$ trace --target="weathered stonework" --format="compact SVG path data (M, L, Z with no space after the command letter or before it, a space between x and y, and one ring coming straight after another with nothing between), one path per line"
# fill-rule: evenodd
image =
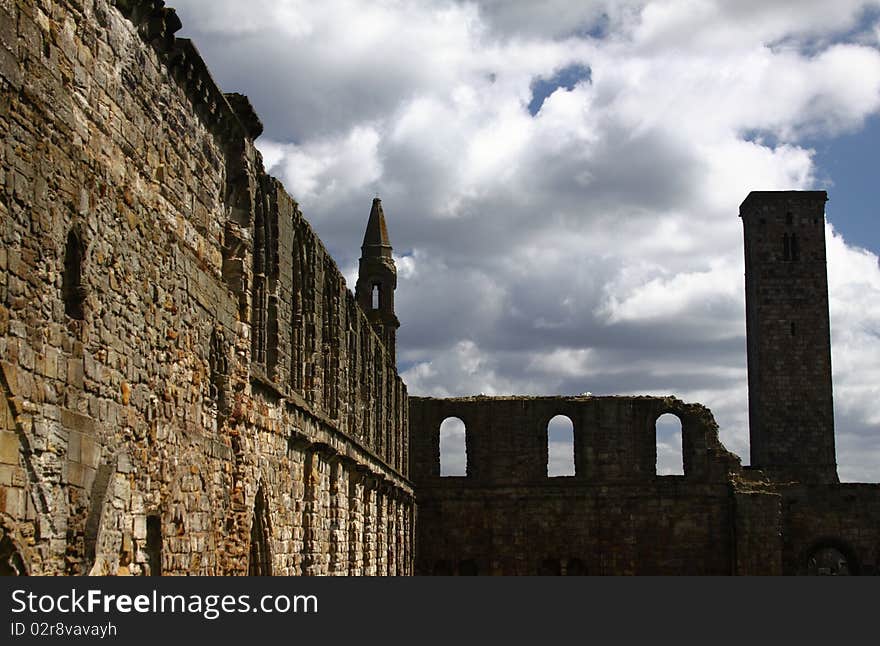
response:
M253 141L262 129L245 96L221 93L191 42L172 36L180 21L160 2L85 0L0 2L0 127L5 135L0 153L0 366L0 526L5 559L30 574L185 574L357 574L361 561L350 558L349 535L362 545L388 532L374 523L365 537L360 516L364 488L349 482L367 477L411 510L414 496L407 478L406 389L396 372L395 359L347 289L340 272L282 185L265 173ZM384 557L372 572L393 575Z
M776 192L752 192L742 204L740 214L743 221L746 259L746 315L748 335L750 447L751 463L778 478L830 483L837 482L834 438L830 330L825 246L824 206L827 199L825 191L780 191Z
M722 448L711 412L698 405L686 405L672 397L481 397L450 399L410 398L413 435L413 474L419 497L417 573L462 573L462 566L481 574L548 574L568 572L573 564L578 574L727 574L733 551L727 519L731 516L731 480L742 477L739 459ZM682 421L685 476L656 476L656 459L655 420L663 413L675 413ZM557 414L567 415L574 424L575 477L547 476L547 424ZM439 467L439 429L444 418L455 416L465 422L467 442L467 477L441 477Z

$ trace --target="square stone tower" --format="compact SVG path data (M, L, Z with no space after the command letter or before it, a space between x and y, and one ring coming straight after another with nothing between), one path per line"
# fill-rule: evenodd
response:
M751 463L776 478L815 483L837 482L834 434L829 313L824 220L825 191L754 191L739 206L744 228L747 340Z

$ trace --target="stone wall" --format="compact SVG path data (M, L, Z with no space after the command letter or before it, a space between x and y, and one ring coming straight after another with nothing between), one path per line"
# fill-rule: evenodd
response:
M781 492L784 545L783 555L785 572L801 574L816 574L821 572L810 571L812 563L820 553L832 550L846 559L847 574L880 575L880 484L847 483L838 485L806 485L790 484L780 487Z
M718 440L716 425L709 410L670 397L480 397L449 399L410 398L413 478L418 493L419 511L416 569L420 573L541 574L730 574L735 555L731 479L741 471L738 457L727 452ZM657 476L656 419L665 413L677 414L682 423L684 476ZM574 428L575 476L548 477L548 423L558 413L570 417ZM439 429L444 419L453 416L462 420L466 428L467 477L440 476Z
M423 574L518 574L523 575L642 574L733 574L750 575L846 573L878 573L880 510L880 485L814 485L774 480L758 468L741 468L739 459L720 444L717 427L709 409L668 397L480 397L445 399L410 397L412 477L419 497L415 572ZM682 423L683 476L657 475L656 420L665 413L675 414ZM573 423L575 476L548 477L548 423L558 414L567 416ZM450 416L466 424L466 476L440 476L440 426Z
M160 2L89 0L0 1L0 8L0 168L0 361L3 390L0 401L0 557L30 574L134 573L263 574L409 574L414 496L407 478L407 394L390 355L356 304L332 260L280 183L265 174L254 140L262 128L245 97L220 93L191 42L172 36L180 21Z
M808 438L794 436L780 410L766 409L756 446L767 469L745 468L720 443L712 414L701 406L658 397L478 397L443 400L408 397L393 356L348 290L335 264L281 183L266 174L254 142L263 128L245 96L220 92L191 41L174 37L180 21L160 0L0 0L0 362L0 574L241 574L376 575L437 574L877 573L880 556L880 485L835 485L829 363L803 360L827 349L826 336L800 335L828 314L824 280L815 195L788 222L784 196L770 209L744 210L755 266L772 279L746 297L772 299L786 282L797 282L794 301L772 301L761 340L750 339L750 390L769 392L787 380L788 368L758 379L751 358L786 346L789 359L819 372L798 372L786 400L820 402L821 414L803 419ZM655 422L665 412L681 419L684 476L657 476ZM467 426L467 477L440 477L439 427L448 416L458 416ZM548 478L548 421L559 413L573 420L575 476ZM764 263L780 237L789 244L785 267ZM791 304L816 306L804 320L789 317ZM800 266L794 266L791 233L798 234ZM397 322L391 310L382 322L393 332ZM413 486L420 502L417 526Z

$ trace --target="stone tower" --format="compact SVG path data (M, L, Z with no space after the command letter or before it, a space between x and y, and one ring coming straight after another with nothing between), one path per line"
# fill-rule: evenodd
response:
M394 312L394 294L397 276L381 201L377 196L373 202L362 246L362 253L359 263L359 273L355 293L357 301L383 342L391 357L396 357L396 332L400 324Z
M824 229L824 207L827 197L825 191L756 191L750 193L739 208L744 230L747 339L751 464L766 471L771 477L821 483L837 482L834 434L828 293Z

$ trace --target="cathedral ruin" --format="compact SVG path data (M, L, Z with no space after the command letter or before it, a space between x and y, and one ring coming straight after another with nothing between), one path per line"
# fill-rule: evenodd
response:
M246 96L221 92L191 40L175 37L181 22L162 0L13 0L0 4L0 238L0 574L408 575L427 574L880 574L880 485L838 483L834 443L823 192L751 192L740 208L745 234L751 467L723 447L710 410L669 397L410 397L396 367L395 265L383 205L377 197L369 210L354 294L291 196L266 171L254 143L263 129ZM667 412L681 419L684 475L658 475L655 422ZM574 476L550 477L547 471L548 421L561 413L573 423ZM464 476L440 475L440 424L452 416L466 426L467 469Z

